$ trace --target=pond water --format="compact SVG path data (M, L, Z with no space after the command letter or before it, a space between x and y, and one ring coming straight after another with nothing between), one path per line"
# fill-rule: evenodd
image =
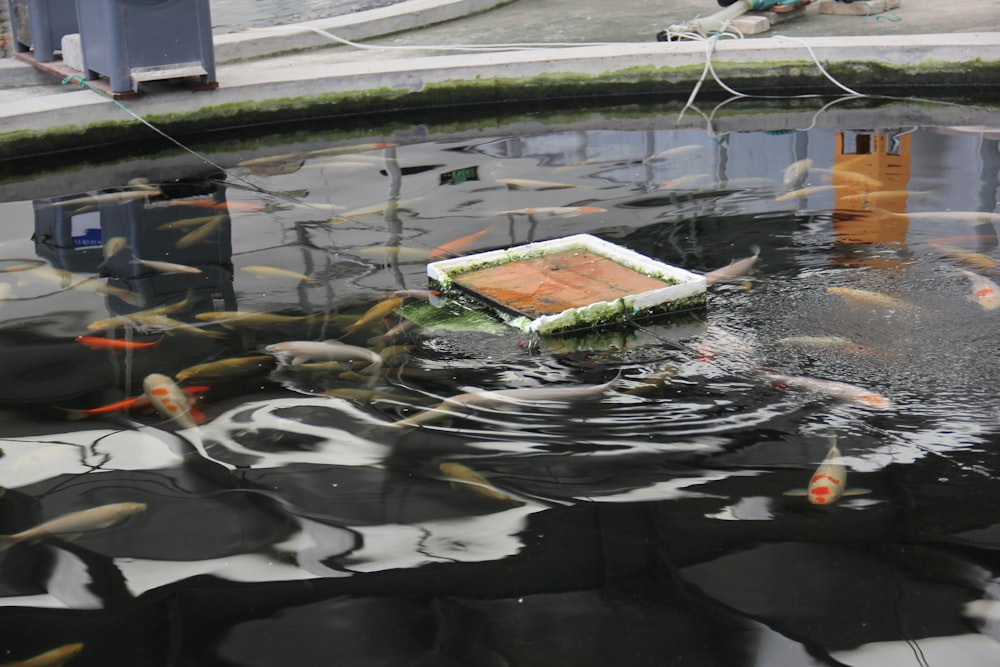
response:
M97 164L51 176L1 203L0 360L0 534L0 658L19 661L62 646L78 665L824 665L994 665L1000 660L1000 524L1000 401L995 288L1000 160L997 133L932 122L722 132L655 116L581 126L535 123L420 138L418 132L329 140L308 132L245 142L215 164L177 169L149 159L116 165L114 180ZM700 274L760 253L749 269L709 285L704 309L554 337L533 337L498 321L432 316L469 307L451 297L393 292L426 289L428 260L579 234L589 234ZM267 347L287 341L339 341L358 358L294 360ZM187 387L174 412L138 399L152 375L165 391ZM458 394L532 388L553 390L542 397L528 392L445 401ZM590 394L583 400L561 400L565 388Z

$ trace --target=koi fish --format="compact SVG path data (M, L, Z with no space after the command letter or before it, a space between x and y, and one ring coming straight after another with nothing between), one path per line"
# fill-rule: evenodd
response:
M440 295L440 292L435 290L420 290L414 289L412 290L395 290L388 295L391 297L424 299L429 299L432 297Z
M728 265L704 274L704 277L707 285L717 282L731 280L746 275L759 258L760 250L759 246L755 245L750 248L753 254L749 257L739 260L734 260Z
M823 174L826 179L849 183L856 186L861 186L869 188L880 188L884 184L881 180L868 176L862 173L846 170L838 167L831 169L815 169L813 170Z
M265 210L265 206L258 204L243 202L218 201L201 199L192 199L190 200L175 200L170 203L171 206L184 206L206 208L215 210L230 211L261 212Z
M368 361L369 365L363 372L369 372L376 377L383 367L383 358L371 350L335 341L285 341L266 346L265 351L287 361L292 365L300 364L310 361L346 361L355 360Z
M930 245L936 250L942 254L974 268L985 269L991 269L997 267L997 262L990 256L984 253L975 252L953 246L931 243Z
M993 310L1000 307L1000 286L984 276L973 272L962 269L957 269L964 275L971 280L972 294L968 298L978 304L985 310Z
M178 249L186 249L207 240L218 231L224 221L229 217L225 215L218 215L203 224L180 238L175 244Z
M786 192L775 197L775 201L783 201L791 199L807 197L813 195L831 191L835 192L841 189L844 189L848 186L836 185L820 185L818 186L809 186Z
M132 314L132 318L134 325L141 329L149 331L161 331L169 333L180 331L193 335L210 338L225 338L226 334L220 332L207 330L203 328L162 315L157 314L151 315Z
M158 226L156 230L163 231L170 231L181 230L202 225L213 220L218 216L215 214L188 218L180 220L175 220Z
M453 489L461 486L493 500L522 504L499 491L482 476L463 464L451 462L446 462L439 465L440 472L450 480Z
M155 347L160 343L162 339L149 342L143 342L119 339L111 339L102 337L86 336L77 336L74 340L81 343L94 350L111 350L115 351L141 349Z
M251 273L259 277L268 276L290 278L298 280L301 282L316 283L315 279L305 274L280 268L267 266L246 266L241 268L241 271Z
M500 214L509 216L520 215L564 217L574 217L584 214L606 212L606 209L594 206L574 206L572 207L546 207L526 208L502 211Z
M379 320L391 313L404 303L405 299L402 297L391 297L378 303L367 311L355 322L346 328L345 336L350 335L361 328Z
M106 265L109 260L126 248L128 242L126 238L122 236L117 236L109 239L105 242L102 249L103 255L103 261L101 265Z
M807 158L798 160L789 165L783 172L783 182L785 186L799 185L804 181L813 165L813 160Z
M828 293L844 297L851 300L877 307L895 310L904 310L911 307L911 304L903 300L878 292L853 288L839 287L829 287L825 289Z
M202 273L201 269L188 265L164 261L139 259L134 259L131 263L139 264L162 274L198 274Z
M73 534L108 528L139 512L144 511L147 507L146 503L130 502L124 502L105 505L65 514L18 533L0 536L0 551L7 549L21 542L38 540L50 535Z
M165 375L155 373L149 375L144 379L143 384L145 395L159 414L164 418L173 421L183 428L195 428L201 423L207 421L206 417L199 411L190 406L187 395L172 379Z
M764 372L763 377L771 383L792 388L824 395L852 404L878 410L889 410L894 409L892 402L885 396L861 387L847 383L800 376L790 376L768 372Z
M127 326L137 326L143 318L153 316L173 313L187 308L194 301L194 291L189 289L185 298L178 302L160 305L145 310L96 321L87 325L87 331L105 331Z
M225 358L188 367L175 374L175 379L180 382L195 378L221 376L244 368L248 366L257 366L273 358L266 355L256 355L254 356Z
M811 478L807 489L795 489L784 493L790 496L806 496L811 504L827 505L832 504L844 496L862 495L871 492L865 489L846 489L846 469L842 462L842 456L836 444L836 438L831 438L831 443L829 451Z
M73 206L99 206L105 203L123 203L131 201L146 199L163 194L162 190L156 186L145 186L139 189L127 190L89 195L84 195L70 199L55 201L37 205L37 208L50 208L56 206L66 207Z
M608 382L595 385L576 385L552 387L534 387L498 390L487 390L458 394L450 397L425 411L392 423L393 426L407 427L440 420L449 416L448 408L463 411L468 407L478 406L493 407L507 405L534 405L540 402L569 402L599 399L618 380L617 376Z
M573 184L527 179L506 178L496 179L498 183L506 185L509 190L538 190L536 191L576 188L577 186Z
M408 199L388 201L368 206L337 214L331 219L330 223L335 224L346 219L351 219L373 215L383 214L387 210L394 210L411 204L420 201L422 197Z
M3 667L60 667L66 663L81 652L84 647L84 643L73 643L56 648L27 659L19 661L3 663Z
M285 315L274 313L246 311L213 311L195 314L195 318L201 321L214 323L230 329L240 326L265 326L282 325L303 322L308 320L310 316L306 315Z
M377 246L358 250L358 254L364 257L380 258L385 257L391 257L400 262L422 262L427 260L429 255L429 251L425 249L416 248L401 246Z
M837 336L794 336L777 339L775 342L779 344L803 347L833 348L838 347L852 347L856 345L855 342L843 337Z
M699 144L688 144L666 149L643 159L642 163L659 162L677 158L689 154L703 151L705 147Z
M343 146L270 156L245 160L238 163L237 166L244 167L251 167L286 162L290 160L312 157L320 157L352 154L393 147L398 144L379 142L377 143L368 143L351 146Z
M482 230L462 237L440 245L432 249L428 255L428 259L433 260L438 260L455 256L466 250L477 240L488 234L493 229L493 225Z

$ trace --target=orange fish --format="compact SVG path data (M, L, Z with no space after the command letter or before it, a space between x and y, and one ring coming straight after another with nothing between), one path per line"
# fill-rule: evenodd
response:
M60 667L66 663L82 651L84 647L84 643L72 643L45 652L28 659L14 662L5 662L3 667Z
M92 349L97 350L107 349L115 351L139 349L154 347L158 345L162 339L149 342L142 342L119 339L111 339L103 337L87 336L79 336L74 339Z
M387 316L404 303L405 297L390 297L379 302L363 314L360 318L345 329L345 336L349 335L362 328Z
M149 375L144 379L143 386L146 396L160 415L176 423L183 428L194 428L207 420L203 414L190 406L187 395L172 379L165 375L155 373Z
M73 420L83 419L89 417L103 414L107 414L150 405L150 399L145 393L95 408L83 409L65 409L68 414L68 419ZM181 390L188 395L195 395L207 392L211 387L202 385L185 387Z
M493 225L482 230L453 240L438 246L430 251L429 255L429 259L434 260L438 260L450 257L456 256L473 244L477 240L492 231Z

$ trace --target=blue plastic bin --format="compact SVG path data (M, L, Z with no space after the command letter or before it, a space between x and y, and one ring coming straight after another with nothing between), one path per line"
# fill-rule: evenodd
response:
M64 35L78 33L77 0L8 0L10 21L14 40L14 51L23 53L33 51L35 60L41 63L55 61L55 51L61 50L61 40Z
M87 80L107 76L112 92L121 93L138 90L139 84L146 81L197 77L202 85L210 85L216 82L214 55L209 4L208 0L76 0L84 73Z

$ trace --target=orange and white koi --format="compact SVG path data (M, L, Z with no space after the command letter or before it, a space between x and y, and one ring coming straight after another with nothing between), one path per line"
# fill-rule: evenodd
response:
M84 647L84 643L74 643L58 647L24 660L3 663L3 667L61 667L82 651Z
M144 342L120 339L111 339L102 337L88 336L77 336L74 340L81 343L94 350L109 350L118 351L150 348L159 345L162 339L154 341Z
M571 207L542 207L526 208L502 211L500 215L516 216L514 215L537 216L570 217L575 217L579 215L585 214L606 212L606 209L594 206L573 206Z
M728 265L704 274L704 277L707 285L722 281L732 280L738 278L747 274L759 258L760 252L760 247L756 245L751 247L752 255L742 259L733 261Z
M788 496L806 496L811 504L828 505L832 504L844 496L862 495L871 492L865 489L846 489L847 470L842 461L842 456L836 444L836 439L832 437L830 449L825 457L810 479L807 489L798 489L785 492Z
M159 414L164 418L174 422L183 428L196 428L199 423L204 423L206 419L204 414L190 406L187 394L169 377L162 374L155 373L149 375L144 379L143 384L145 395Z
M972 289L972 294L968 298L976 303L985 310L993 310L1000 307L1000 287L994 282L986 277L974 272L962 269L957 269L971 281Z
M887 397L867 389L848 383L801 376L792 376L768 372L763 372L762 377L773 384L828 396L847 403L878 410L889 410L894 409L894 405Z
M51 535L72 534L107 528L112 526L132 515L147 509L146 503L130 502L123 502L94 507L86 510L68 513L44 522L36 526L14 534L0 536L0 550L7 549L20 542L37 540Z
M466 235L440 245L432 249L428 255L428 259L432 260L438 260L459 255L466 250L477 240L485 236L492 231L493 226L488 227L475 233Z

